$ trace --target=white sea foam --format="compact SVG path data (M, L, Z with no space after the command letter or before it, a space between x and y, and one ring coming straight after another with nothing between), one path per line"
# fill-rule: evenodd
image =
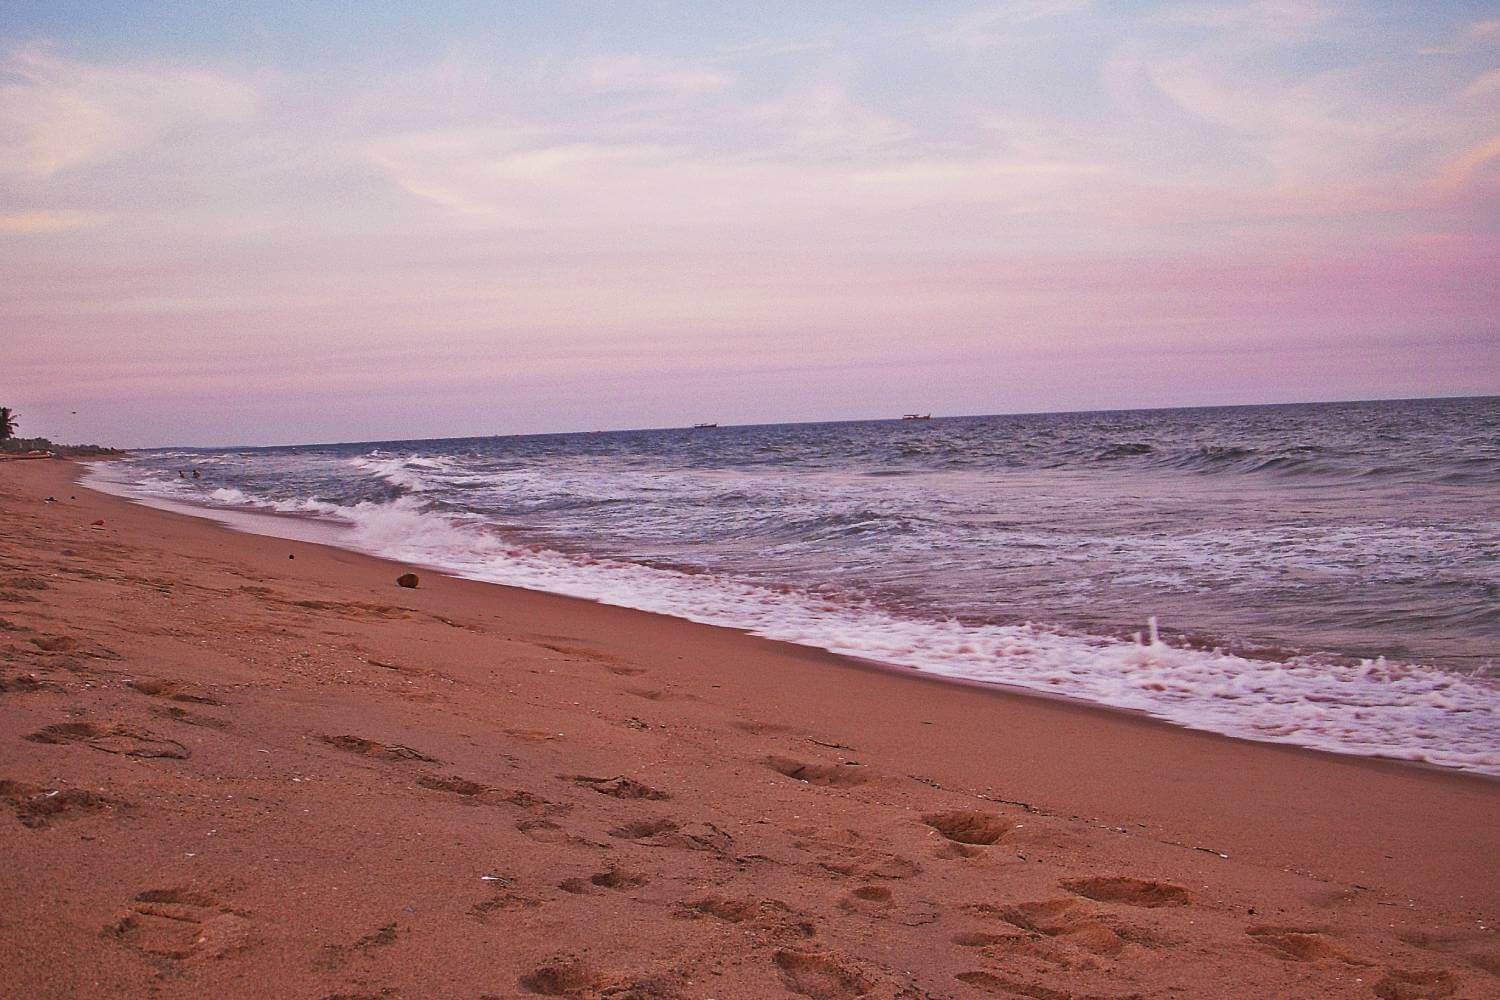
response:
M177 502L214 508L245 509L255 511L285 514L337 517L345 508L335 504L310 498L276 499L251 495L236 487L204 487L199 481L182 479L158 474L136 479L127 484L135 494L160 497Z
M252 498L236 487L223 487L214 489L208 493L208 499L216 503L228 505L253 505Z
M372 554L433 567L473 579L563 594L748 631L754 634L953 678L1024 689L1145 713L1180 725L1255 740L1312 747L1350 754L1399 758L1500 775L1500 687L1494 679L1379 659L1340 662L1318 657L1265 660L1168 644L1157 637L1154 621L1137 642L1038 625L980 625L899 615L881 607L790 588L771 588L712 573L689 574L617 560L563 553L514 541L494 530L481 516L434 512L425 502L426 474L463 473L437 463L372 454L351 463L409 492L393 501L342 506L311 499L258 500L231 486L212 490L164 476L136 483L143 492L210 505L319 516L348 526L339 543Z
M352 526L349 545L386 557L438 567L467 578L569 595L748 631L754 634L954 678L1022 688L1146 713L1177 724L1255 740L1306 746L1345 753L1415 760L1500 775L1500 690L1492 680L1379 659L1340 663L1308 656L1277 662L1170 645L1155 637L1155 623L1141 643L1068 632L1041 625L999 626L899 617L873 605L850 603L805 592L777 590L706 574L686 574L632 563L572 555L516 544L472 521L424 511L417 499L406 497L384 504L363 503L340 512Z
M377 477L404 490L415 492L426 492L431 485L420 470L439 468L432 460L394 456L384 456L376 452L369 455L350 459L348 464L363 472Z

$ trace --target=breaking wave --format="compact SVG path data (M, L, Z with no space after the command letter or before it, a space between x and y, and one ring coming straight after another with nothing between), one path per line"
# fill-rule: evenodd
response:
M336 544L484 580L581 597L726 626L934 674L1082 699L1230 735L1500 773L1495 631L1500 616L1500 398L745 427L142 453L107 465L132 493L206 508L277 514L267 532L337 533ZM1160 636L1132 637L1153 614L1170 625Z
M340 506L311 499L258 502L237 489L223 488L207 494L217 504L323 517L347 526L339 544L371 554L441 570L463 578L560 594L746 631L752 634L941 676L1031 691L1139 712L1183 726L1251 740L1304 746L1348 754L1406 759L1500 776L1500 688L1493 679L1386 660L1304 656L1264 659L1170 643L1157 636L1154 621L1134 641L1038 624L998 625L911 617L847 595L756 583L559 551L510 539L479 516L438 512L417 495ZM407 478L395 464L372 464L367 471Z

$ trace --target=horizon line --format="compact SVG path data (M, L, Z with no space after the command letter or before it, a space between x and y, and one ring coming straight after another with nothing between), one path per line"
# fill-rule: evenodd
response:
M1386 403L1500 399L1500 392L1479 394L1380 397L1352 399L1274 401L1253 403L1203 404L1056 410L1027 410L1004 412L932 415L930 420L937 421L1009 417L1182 411L1304 406L1323 406ZM408 444L504 438L523 438L607 434L645 433L699 429L690 424L674 425L532 432L475 434L416 438L395 438L268 444L159 445L117 449L126 452L146 452L172 450L203 451L241 450L267 450L283 448L326 448L356 445ZM903 422L901 416L725 424L716 424L712 429L723 430L788 426L810 426L863 423Z

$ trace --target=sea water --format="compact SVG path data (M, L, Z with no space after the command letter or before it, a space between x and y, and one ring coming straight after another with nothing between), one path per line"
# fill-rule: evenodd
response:
M336 523L335 543L477 579L577 596L724 626L939 675L1087 700L1226 735L1500 773L1500 398L1486 398L794 424L253 448L156 450L99 466L98 476L135 497Z

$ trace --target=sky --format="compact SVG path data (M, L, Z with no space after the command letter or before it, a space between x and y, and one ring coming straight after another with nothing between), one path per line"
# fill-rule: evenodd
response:
M21 433L124 446L294 443L804 420L1500 393L1500 7L1493 3L1219 2L777 3L246 2L219 5L8 0L0 12L0 402L19 412Z

